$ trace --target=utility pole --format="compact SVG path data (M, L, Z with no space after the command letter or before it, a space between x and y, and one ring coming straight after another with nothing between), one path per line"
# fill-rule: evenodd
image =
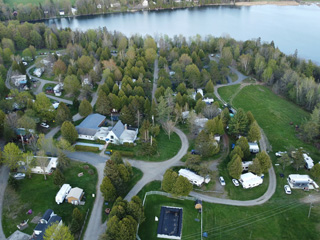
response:
M311 211L311 209L313 206L311 201L309 209L308 218L310 217Z

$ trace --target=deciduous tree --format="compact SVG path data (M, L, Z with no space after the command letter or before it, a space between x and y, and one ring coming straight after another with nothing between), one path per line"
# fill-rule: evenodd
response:
M100 186L100 191L101 191L103 196L106 201L114 201L116 197L116 190L111 181L106 175L103 179L102 184Z
M22 152L19 148L18 146L13 143L9 143L5 145L3 153L3 163L9 167L12 170L16 169L19 165L19 161L23 160L22 159Z
M227 168L230 176L236 179L239 179L243 169L242 165L242 161L240 156L236 154L235 154L232 159L228 164Z
M91 114L93 110L92 107L90 103L87 99L83 99L80 104L79 109L79 114L84 117L86 117Z
M45 233L43 239L46 240L74 240L74 238L70 231L68 227L63 224L62 225L58 225L58 223L52 223L45 231Z
M68 141L72 144L75 142L78 137L78 133L74 126L71 122L67 121L65 121L62 125L61 129L61 133L62 137Z

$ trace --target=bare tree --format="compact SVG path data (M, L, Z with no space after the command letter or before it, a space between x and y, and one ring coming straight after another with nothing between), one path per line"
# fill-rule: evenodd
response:
M207 105L203 110L203 114L206 118L211 119L212 119L220 114L220 112L216 105Z
M174 130L176 123L176 122L171 121L173 120L169 120L165 122L162 125L163 128L167 135L168 135L169 138L169 140L172 133Z
M11 129L16 129L18 126L18 117L16 112L13 112L6 115L6 121L8 125Z
M47 180L46 173L46 168L48 165L48 157L46 156L44 151L42 150L38 152L37 162L40 166L40 167L42 170L44 175L44 179Z

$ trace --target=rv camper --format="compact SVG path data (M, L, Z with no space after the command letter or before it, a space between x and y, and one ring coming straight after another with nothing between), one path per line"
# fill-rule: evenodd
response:
M248 145L249 143L249 149L251 153L258 153L259 151L259 147L257 143L250 143L249 141Z
M70 191L71 190L71 186L68 184L63 184L63 185L57 194L55 198L55 200L57 204L63 203L63 202L65 199L67 195Z

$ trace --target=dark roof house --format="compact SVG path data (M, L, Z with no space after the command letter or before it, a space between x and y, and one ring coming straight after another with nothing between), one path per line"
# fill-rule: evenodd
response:
M42 240L46 230L49 226L55 223L59 223L58 224L62 222L62 218L54 213L53 210L49 209L44 213L44 214L37 225L34 230L34 232L30 240Z

